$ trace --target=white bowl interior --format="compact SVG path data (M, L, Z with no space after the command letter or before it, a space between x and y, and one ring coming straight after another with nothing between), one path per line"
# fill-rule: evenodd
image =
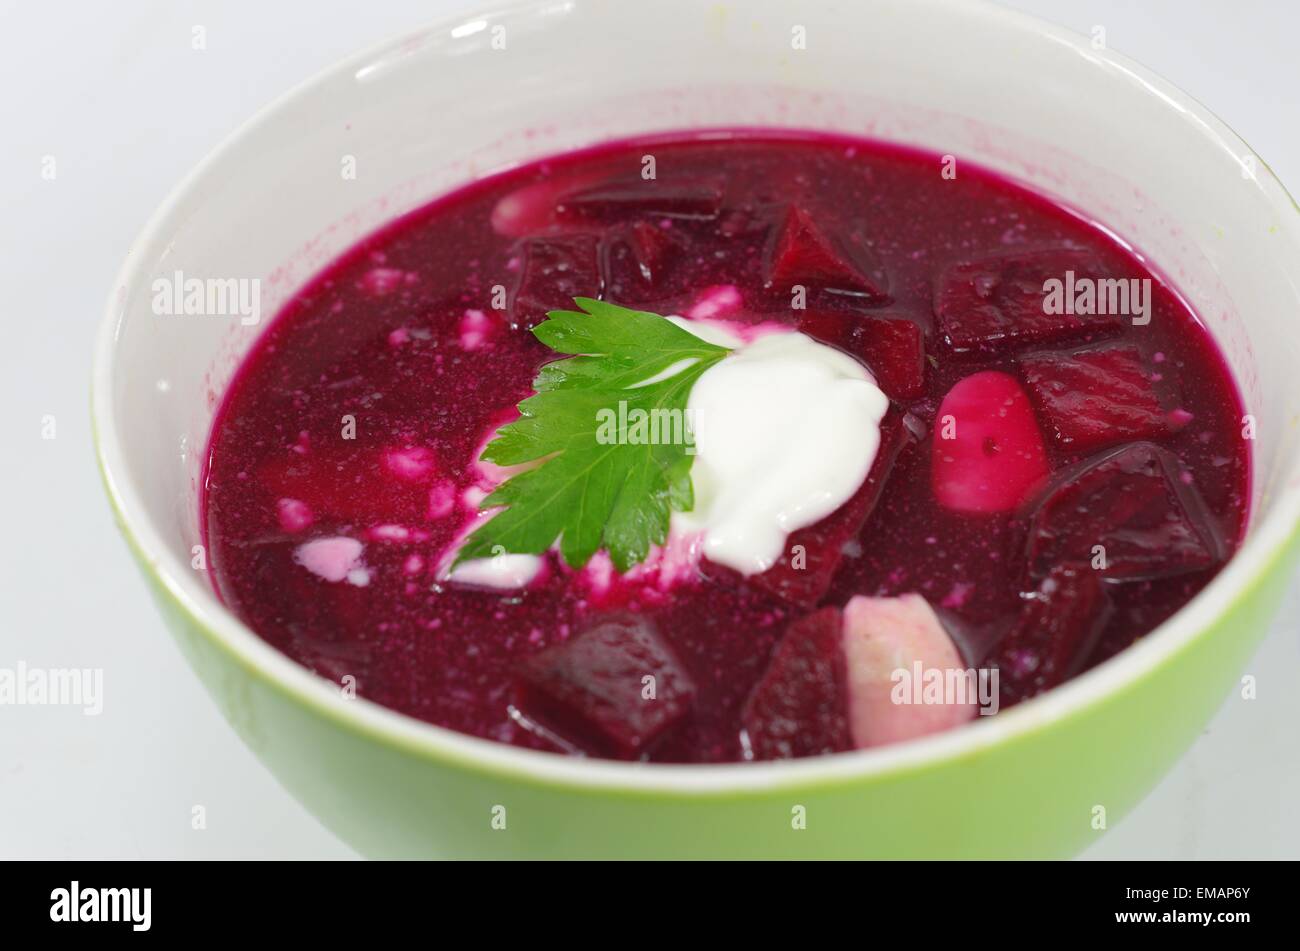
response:
M996 7L938 0L824 3L810 10L771 0L710 6L678 0L634 4L527 2L434 27L351 59L273 104L204 163L164 206L135 246L111 301L109 323L97 364L96 412L106 460L127 518L157 544L161 570L206 612L223 613L205 577L188 569L192 546L199 543L198 484L211 420L229 375L280 304L331 259L376 226L471 178L545 154L632 134L698 127L776 126L834 130L911 144L974 163L1006 174L1099 220L1147 258L1189 301L1222 346L1257 425L1252 533L1289 497L1285 518L1294 519L1298 461L1295 421L1300 415L1300 341L1289 329L1300 309L1300 215L1270 171L1223 125L1172 87L1089 41ZM155 316L151 284L178 271L187 277L260 279L264 324L247 328L235 318Z

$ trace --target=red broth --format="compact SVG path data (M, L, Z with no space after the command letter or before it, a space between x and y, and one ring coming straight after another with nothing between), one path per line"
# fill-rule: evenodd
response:
M544 750L678 762L721 762L752 758L744 711L786 632L825 606L842 607L853 595L921 594L940 614L966 664L1046 663L1090 603L1051 580L1056 565L1090 559L1099 540L1106 543L1105 616L1071 663L1071 674L1118 653L1185 604L1218 570L1242 537L1251 468L1239 396L1219 351L1195 315L1141 260L1092 223L1003 179L963 164L956 179L943 177L941 159L872 142L819 135L738 132L726 138L693 134L619 143L530 164L472 184L405 216L357 244L298 293L269 326L235 376L213 426L202 508L214 582L226 604L267 642L324 678L355 684L360 696L420 719L488 739ZM665 556L631 576L567 568L551 553L540 577L524 590L482 590L440 580L439 569L493 480L475 461L486 438L528 394L537 369L556 356L527 332L550 309L571 309L573 296L597 297L662 314L712 314L738 323L779 322L848 351L866 363L892 401L888 454L871 501L799 533L818 558L797 590ZM579 720L619 717L619 689L565 706L564 692L536 688L611 666L599 654L632 643L655 659L665 691L656 722L617 722L595 740ZM1046 314L1044 281L1080 277L1150 283L1143 319ZM1006 511L960 509L983 465L1017 466L996 455L1036 421L1043 457L1022 468L1024 501ZM977 407L1002 385L1028 396L1015 421L973 443L940 444L946 406ZM1002 686L1005 708L1060 678L1024 688ZM586 653L576 661L554 651L586 633ZM792 308L791 284L808 288L804 309ZM842 676L811 663L797 677ZM643 178L645 155L654 156L655 179ZM608 687L565 681L571 693ZM609 743L622 732L649 742Z

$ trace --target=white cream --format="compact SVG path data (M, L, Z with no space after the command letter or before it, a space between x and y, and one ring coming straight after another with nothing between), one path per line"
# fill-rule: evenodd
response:
M666 319L695 336L709 343L731 349L741 348L745 343L722 322L699 319L690 319L681 316L671 315Z
M695 493L695 511L675 514L673 530L703 532L703 555L747 575L768 570L781 556L790 533L819 521L844 504L864 482L880 446L880 424L889 402L864 367L846 354L794 332L768 334L742 347L703 373L693 388L688 403L695 434L696 455L691 472ZM706 327L682 320L679 325L705 338Z
M445 567L441 577L460 583L495 589L506 590L525 587L533 581L542 567L542 560L535 555L506 553L486 558L467 561L450 570Z

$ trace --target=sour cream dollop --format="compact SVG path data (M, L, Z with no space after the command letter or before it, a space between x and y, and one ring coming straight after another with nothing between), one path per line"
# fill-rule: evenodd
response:
M749 576L767 570L781 557L790 534L831 514L852 497L867 477L880 445L880 424L889 402L865 367L846 354L798 332L775 330L743 339L721 322L670 317L673 322L700 338L735 351L700 375L688 399L688 421L693 433L694 460L691 471L695 502L693 512L673 514L671 532L675 540L690 536L700 539L691 551ZM449 577L455 581L501 589L526 587L539 573L542 559L527 555L506 555L461 564ZM680 372L694 361L683 361L641 384L648 384Z
M767 570L782 556L789 534L823 519L850 499L867 477L880 445L880 424L889 402L868 371L852 357L798 332L772 332L741 346L739 339L724 340L713 326L677 319L682 327L713 342L736 348L735 352L703 373L693 388L688 402L696 452L691 472L695 493L695 511L675 514L673 530L701 532L703 555L749 576Z

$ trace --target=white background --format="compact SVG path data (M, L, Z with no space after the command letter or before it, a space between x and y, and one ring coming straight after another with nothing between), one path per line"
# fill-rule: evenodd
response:
M467 2L252 2L248 0L124 0L120 3L0 2L0 533L0 666L103 667L106 705L99 718L59 707L0 707L0 857L349 857L353 855L287 796L222 721L170 641L111 522L93 462L87 413L90 349L108 290L132 238L167 192L204 154L262 105L339 57ZM1230 699L1191 752L1139 808L1087 851L1088 857L1300 857L1300 599L1293 594L1248 671L1260 678L1258 700ZM1278 0L1017 1L1013 4L1084 32L1102 24L1109 45L1142 61L1194 95L1232 125L1293 189L1300 189L1300 71L1295 46L1300 4ZM55 181L41 179L41 161L50 154L58 161ZM190 49L193 26L206 27L207 50ZM191 829L192 806L206 807L207 829ZM41 420L56 417L57 439L40 439Z

